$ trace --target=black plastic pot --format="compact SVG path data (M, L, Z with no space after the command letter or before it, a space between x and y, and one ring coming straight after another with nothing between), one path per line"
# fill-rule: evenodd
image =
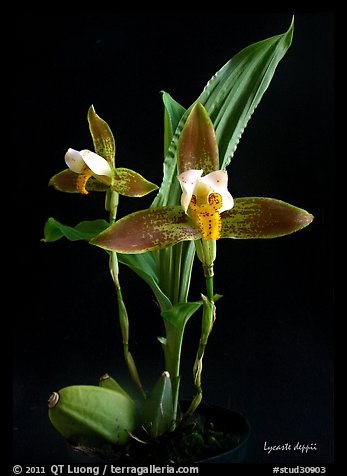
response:
M196 411L213 424L216 430L234 434L239 439L239 443L228 451L222 453L218 455L212 456L205 459L200 459L194 462L199 463L241 463L244 459L246 454L248 441L250 436L251 428L248 419L240 413L220 406L201 403ZM183 408L189 402L183 402L182 404Z

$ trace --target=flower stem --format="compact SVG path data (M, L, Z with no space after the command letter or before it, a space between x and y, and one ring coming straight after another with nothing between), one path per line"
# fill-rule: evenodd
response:
M216 309L214 301L213 278L214 274L213 265L216 253L216 245L214 240L203 240L197 247L197 253L199 258L202 262L204 272L206 287L206 296L202 294L203 305L202 324L199 345L193 368L194 384L196 394L187 412L188 415L192 414L196 410L202 399L202 390L201 379L203 358L209 335L210 335L216 316Z
M131 377L136 385L139 389L143 397L146 398L135 362L129 350L129 320L125 304L122 295L119 279L119 269L117 253L113 251L110 252L109 264L110 272L115 286L118 305L119 322L122 335L123 349L123 353ZM119 193L109 190L106 192L105 207L110 213L110 224L114 223L116 219L117 210L119 199Z

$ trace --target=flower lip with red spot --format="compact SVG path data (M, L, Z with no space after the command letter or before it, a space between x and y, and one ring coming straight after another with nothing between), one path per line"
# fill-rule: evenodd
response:
M227 188L228 177L226 170L216 170L202 177L203 170L198 170L192 169L181 173L178 177L182 190L181 203L183 210L192 220L195 225L200 231L204 240L215 239L219 239L221 230L221 220L220 213L233 208L234 202L233 198Z
M221 206L218 210L219 213L233 208L234 204L233 198L227 188L228 178L226 170L217 170L203 176L203 170L199 170L191 169L180 174L178 178L182 189L181 204L186 214L187 213L192 197L196 196L196 204L198 207L209 202L209 195L212 193L217 193L221 196L222 200Z

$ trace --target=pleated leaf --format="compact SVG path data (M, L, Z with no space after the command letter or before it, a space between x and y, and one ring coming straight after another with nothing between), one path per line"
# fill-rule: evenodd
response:
M172 98L171 95L164 91L162 93L162 97L164 105L164 155L166 156L170 144L174 133L181 118L185 111L185 108Z
M205 107L214 125L219 145L220 161L220 168L226 168L237 147L240 138L250 118L268 87L279 63L287 51L292 42L294 22L293 19L287 32L250 45L239 52L222 68L216 74L207 84L202 94L198 99Z
M116 251L122 253L141 253L145 251L151 251L167 247L186 240L194 240L201 237L200 232L191 226L189 219L180 206L174 206L176 207L152 208L133 213L121 219L102 232L90 241L91 243L107 250Z
M294 206L278 199L259 197L236 198L234 208L221 214L222 222L221 238L234 238L239 239L262 238L274 238L290 234L304 228L312 222L313 216L305 210Z

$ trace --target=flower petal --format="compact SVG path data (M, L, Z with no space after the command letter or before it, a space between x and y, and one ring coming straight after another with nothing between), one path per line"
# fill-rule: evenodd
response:
M85 164L82 156L80 152L74 149L70 148L69 148L65 155L65 161L67 165L71 171L77 173L81 173Z
M93 173L93 175L112 177L112 170L110 166L106 160L102 157L91 151L86 149L79 151L85 163L90 169Z
M180 183L182 189L181 204L184 211L186 213L190 203L193 194L197 184L201 179L202 174L204 170L198 170L192 169L186 171L182 173L177 177Z
M201 178L200 182L205 184L210 187L211 192L216 192L220 194L222 198L222 206L219 210L219 214L234 207L234 202L233 198L227 188L228 180L228 175L226 170L218 170L210 173Z

